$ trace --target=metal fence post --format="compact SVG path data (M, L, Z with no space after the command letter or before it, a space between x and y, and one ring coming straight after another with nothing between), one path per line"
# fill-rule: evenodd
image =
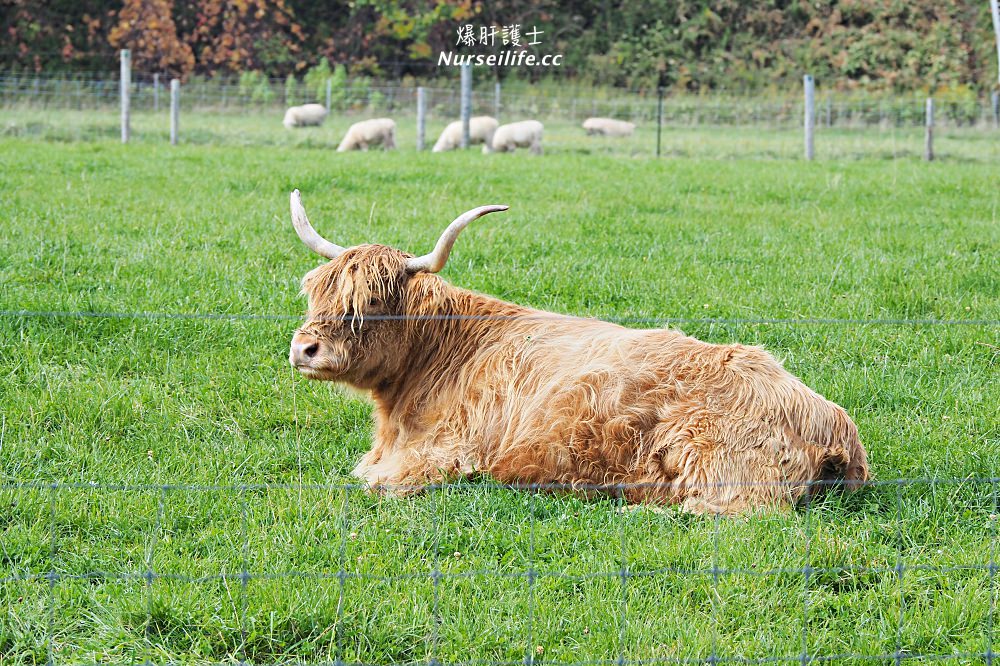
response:
M176 145L178 141L179 109L180 83L179 79L173 78L170 84L170 141L171 145Z
M664 89L661 85L658 89L657 123L657 133L656 156L660 158L661 152L661 139L663 115L663 109Z
M933 147L934 104L933 97L926 100L925 139L925 144L924 159L931 162L934 158Z
M998 83L1000 83L1000 1L996 0L990 0L991 13L995 36L997 56L998 60L997 65L998 65L997 76Z
M494 117L499 121L500 117L501 103L501 84L496 81L494 89Z
M994 128L1000 128L1000 91L994 91L991 96L992 108L993 122Z
M129 49L124 49L120 51L120 95L121 117L121 143L128 143L130 136L130 95L131 73L131 55Z
M326 110L329 115L331 110L332 92L332 81L329 77L326 80L325 92Z
M805 160L814 160L814 131L815 109L815 89L814 80L811 75L804 75L804 82L805 107L804 116Z
M460 104L462 131L461 148L468 148L470 140L471 97L472 75L471 64L466 63L461 66L461 89Z
M153 100L154 112L158 111L159 101L159 74L154 72L153 79Z
M424 87L417 87L417 150L420 151L424 150L425 144L426 99Z

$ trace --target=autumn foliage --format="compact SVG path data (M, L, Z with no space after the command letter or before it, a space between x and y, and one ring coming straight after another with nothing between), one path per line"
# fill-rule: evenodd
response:
M304 37L301 27L293 20L293 14L283 0L202 0L198 4L197 23L190 39L197 52L200 67L208 71L237 72L250 70L285 71L302 68L298 57Z
M352 75L435 77L443 72L435 66L438 52L456 48L456 31L461 25L486 26L521 24L543 32L541 52L564 54L563 66L554 72L494 70L492 76L556 76L590 83L648 89L662 82L674 89L748 91L787 86L807 71L836 87L899 91L947 88L984 91L996 86L997 59L987 0L633 0L401 0L47 0L1 0L0 11L0 68L35 71L68 70L110 71L116 67L116 48L130 48L137 70L185 76L255 72L272 77L300 76L325 58L333 65L345 65Z
M111 46L118 48L130 48L132 53L133 65L141 71L163 72L173 76L183 76L194 69L195 59L191 47L179 38L172 15L172 0L127 0L118 15L118 23L109 31L108 40Z

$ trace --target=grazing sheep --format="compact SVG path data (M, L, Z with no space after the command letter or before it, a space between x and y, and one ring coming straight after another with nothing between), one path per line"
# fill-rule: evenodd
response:
M469 145L481 143L486 144L490 142L498 126L498 122L495 118L488 116L477 116L470 118ZM441 152L455 149L461 146L462 132L462 121L453 121L442 132L434 146L431 152Z
M327 114L327 110L323 105L317 104L305 104L305 105L289 107L286 112L283 120L283 124L286 129L291 129L296 127L313 126L318 126L322 124Z
M290 199L293 226L304 243L329 261L306 274L301 286L309 301L305 323L292 336L288 361L306 378L340 382L371 394L375 421L372 446L353 471L374 490L404 494L458 477L488 474L500 483L622 493L628 503L678 504L691 512L731 514L791 503L834 486L854 489L870 478L866 452L848 412L806 386L762 348L737 344L711 344L668 329L628 329L613 323L538 311L453 286L439 277L460 232L477 217L508 209L503 205L482 206L464 213L447 227L430 253L419 257L378 243L345 248L323 238L310 224L296 189Z
M392 119L386 118L364 120L353 124L348 130L337 149L338 152L345 152L351 150L367 150L369 146L382 145L385 150L392 150L396 148L395 140L396 124Z
M532 154L542 154L542 143L543 123L533 120L527 120L503 125L497 128L493 136L492 142L484 144L483 153L498 152L512 152L518 147L530 147Z
M583 121L582 127L586 130L588 135L598 135L610 137L626 137L632 135L636 127L634 123L609 118L593 117Z

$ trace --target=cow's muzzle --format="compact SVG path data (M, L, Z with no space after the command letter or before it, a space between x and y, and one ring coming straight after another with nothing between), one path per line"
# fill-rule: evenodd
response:
M302 332L298 332L293 336L289 356L289 360L292 366L301 369L310 367L317 357L320 351L321 345L320 339L307 333Z

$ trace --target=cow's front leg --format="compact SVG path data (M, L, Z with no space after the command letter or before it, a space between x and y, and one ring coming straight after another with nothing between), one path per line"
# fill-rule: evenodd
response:
M428 485L443 482L447 476L445 471L428 463L426 458L411 450L398 450L384 453L378 461L373 464L365 464L364 457L354 473L365 480L370 491L386 495L403 496L419 493Z

